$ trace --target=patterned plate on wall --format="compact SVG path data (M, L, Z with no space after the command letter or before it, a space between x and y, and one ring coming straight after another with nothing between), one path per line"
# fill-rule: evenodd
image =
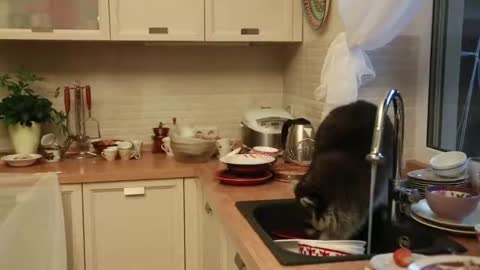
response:
M329 8L330 0L303 0L304 13L312 28L316 30L320 28L321 26L325 21L326 20Z

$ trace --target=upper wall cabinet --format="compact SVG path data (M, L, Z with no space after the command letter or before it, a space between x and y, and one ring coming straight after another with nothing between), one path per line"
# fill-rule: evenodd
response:
M301 41L302 37L302 18L301 1L287 0L205 0L206 18L206 41Z
M140 1L132 0L110 0L111 20L111 29L112 39L117 40L161 40L184 41L204 41L204 0L144 0Z
M37 39L60 40L106 40L110 39L108 1L102 0L70 0L66 1L58 0L0 0L0 39Z

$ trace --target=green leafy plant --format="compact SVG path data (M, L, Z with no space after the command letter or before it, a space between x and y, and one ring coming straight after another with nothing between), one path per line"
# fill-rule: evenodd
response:
M32 126L32 122L45 123L53 123L61 127L63 132L66 133L66 125L65 127L66 116L64 112L58 111L54 108L52 102L46 98L37 95L32 88L34 83L38 82L44 79L28 71L17 71L13 76L6 74L0 76L0 89L6 89L9 95L0 101L0 119L3 119L7 125L11 125L19 123L28 126ZM55 97L58 97L60 90L58 87L55 92Z

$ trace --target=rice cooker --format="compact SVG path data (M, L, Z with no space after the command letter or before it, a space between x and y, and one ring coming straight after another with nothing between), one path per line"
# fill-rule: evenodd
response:
M245 112L242 118L241 129L242 140L245 145L249 147L262 146L267 146L279 149L283 149L281 138L283 124L288 120L294 118L290 113L283 109L265 107L256 109L252 109Z

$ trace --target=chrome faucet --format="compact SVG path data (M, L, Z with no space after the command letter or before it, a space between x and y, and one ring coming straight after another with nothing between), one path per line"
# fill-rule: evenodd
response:
M370 154L367 155L367 159L374 167L384 161L384 157L382 154L381 149L383 133L386 121L388 121L387 114L392 102L394 109L394 128L393 157L392 172L388 176L393 178L388 180L388 201L389 217L391 222L397 222L401 205L397 200L402 194L399 193L408 193L412 190L402 189L399 182L402 169L403 148L404 136L404 105L403 100L399 91L395 89L391 89L387 94L385 98L378 108L376 118L373 135L371 150Z

